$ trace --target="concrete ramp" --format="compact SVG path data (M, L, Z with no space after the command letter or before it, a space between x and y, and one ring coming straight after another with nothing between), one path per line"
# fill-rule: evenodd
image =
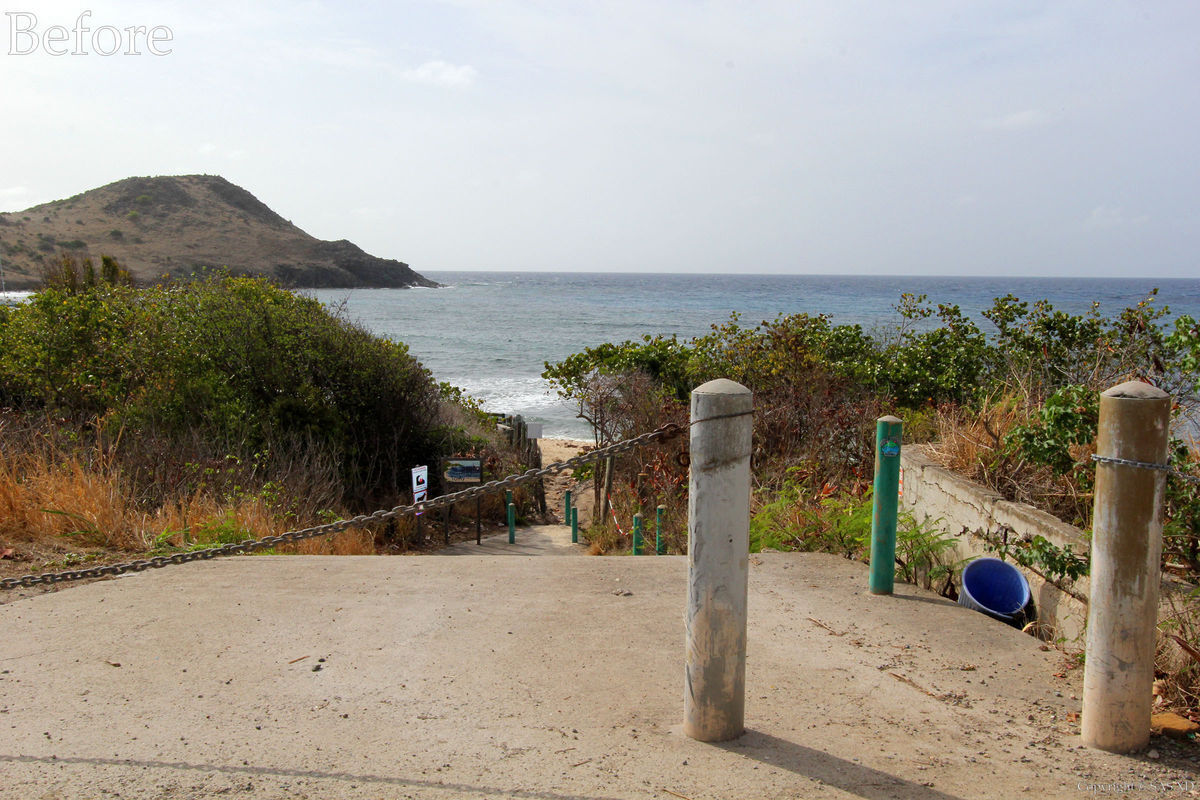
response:
M530 798L562 800L581 798L989 798L1085 796L1087 784L1123 779L1166 781L1192 778L1185 761L1125 759L1079 748L1075 722L1078 669L1056 679L1063 657L1022 633L904 585L893 598L868 596L864 566L822 554L771 554L751 558L747 734L724 745L703 744L681 736L685 558L247 557L187 565L53 592L0 605L0 798Z
M569 526L561 525L539 525L535 526L517 528L513 544L509 543L507 532L482 538L480 542L470 541L459 542L437 551L437 555L516 555L520 556L545 555L585 555L588 545L571 542L571 530Z

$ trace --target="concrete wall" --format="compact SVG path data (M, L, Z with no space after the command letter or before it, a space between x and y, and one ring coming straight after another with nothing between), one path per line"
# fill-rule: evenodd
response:
M953 557L965 560L996 553L987 550L984 534L1001 537L1006 530L1010 540L1039 534L1059 548L1069 544L1076 553L1087 553L1091 546L1082 531L1028 505L1004 500L1002 496L932 461L920 447L908 446L901 453L903 492L900 505L919 520L926 519L934 523L944 532L957 538ZM1087 612L1088 578L1076 581L1063 580L1061 589L1034 570L1020 568L1028 578L1046 638L1083 648Z

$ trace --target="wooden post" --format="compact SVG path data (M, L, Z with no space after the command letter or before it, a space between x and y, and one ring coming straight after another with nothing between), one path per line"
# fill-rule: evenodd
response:
M607 515L609 514L609 500L611 493L614 476L614 459L610 455L605 461L605 475L600 502L594 515L594 521L603 524Z
M683 730L687 736L705 742L726 741L744 733L750 473L753 399L750 390L732 381L718 378L695 389L691 396L688 577L688 602L686 614L685 711Z
M1159 593L1163 499L1166 473L1159 469L1099 462L1096 469L1088 615L1081 729L1082 741L1090 747L1117 753L1132 753L1149 745L1156 629ZM1130 381L1104 391L1100 397L1097 456L1163 465L1167 462L1171 400L1165 392L1142 382Z

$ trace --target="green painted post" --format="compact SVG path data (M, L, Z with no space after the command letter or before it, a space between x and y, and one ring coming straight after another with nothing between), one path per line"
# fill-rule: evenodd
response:
M513 503L513 494L511 490L505 490L505 503L506 507Z
M665 505L658 505L656 511L656 538L655 551L656 555L665 555L665 542L662 536L663 519L666 509Z
M570 521L571 525L571 539L572 543L578 543L578 507L572 507L571 512L571 517Z
M877 419L869 588L871 594L893 594L894 576L902 420L890 415Z
M633 516L632 549L632 555L640 555L643 543L642 528L642 515L638 513Z
M564 519L564 523L569 523L571 518L572 504L572 493L569 489L565 491Z
M515 504L510 502L507 507L508 540L510 545L515 543L515 513L516 509Z

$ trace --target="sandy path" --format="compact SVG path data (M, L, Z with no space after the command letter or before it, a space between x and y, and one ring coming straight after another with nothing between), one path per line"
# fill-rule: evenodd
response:
M566 489L572 489L573 504L579 507L580 524L585 525L590 520L594 501L590 481L580 483L575 481L569 473L561 473L546 480L546 496L548 512L554 520L569 523L569 520L563 520L564 496ZM543 466L573 457L592 447L594 443L580 440L543 438L538 441L542 454Z

